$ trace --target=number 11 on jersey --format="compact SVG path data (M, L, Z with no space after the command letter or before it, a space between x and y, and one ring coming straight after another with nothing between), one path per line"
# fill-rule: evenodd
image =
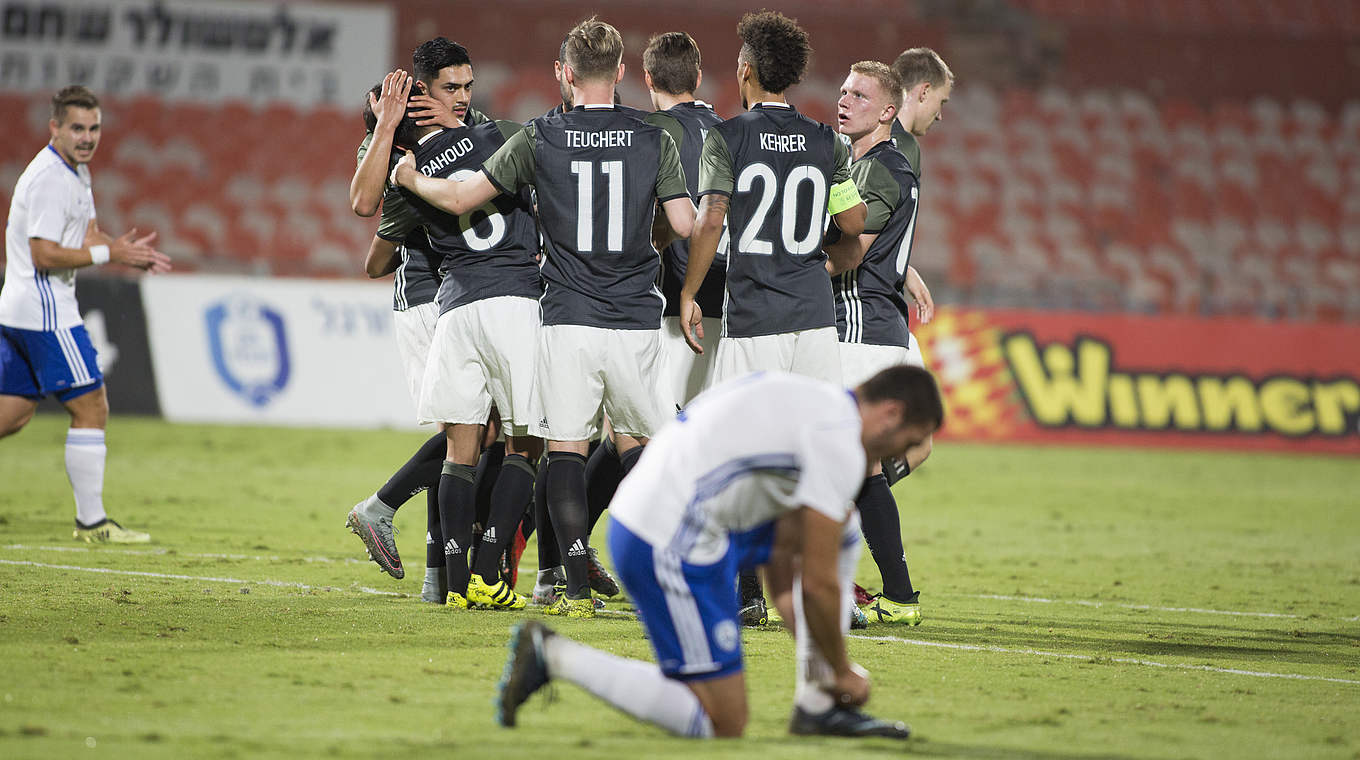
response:
M624 166L622 160L600 161L599 170L607 178L608 186L607 235L606 248L609 253L620 253L623 249ZM577 176L578 201L577 208L578 212L577 253L592 253L594 241L594 216L593 212L595 161L571 161L570 171Z

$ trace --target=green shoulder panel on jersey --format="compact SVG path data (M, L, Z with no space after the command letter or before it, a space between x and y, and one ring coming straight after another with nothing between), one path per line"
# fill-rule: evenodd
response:
M685 134L683 125L672 115L663 111L651 112L644 118L645 122L661 128L670 135L677 149L682 147Z
M919 181L921 174L921 155L919 142L916 137L904 128L899 121L894 120L891 133L891 137L896 141L898 150L906 157Z
M855 162L851 168L852 177L867 208L867 215L864 232L868 234L876 234L882 231L901 201L901 192L898 182L894 179L889 170L873 157L866 157Z
M507 120L501 120L497 119L496 124L504 140L508 140L518 133L524 130L525 126L518 122Z
M685 176L677 145L668 132L663 132L660 141L660 158L656 182L654 187L657 200L662 202L682 197L689 198Z
M362 141L357 150L356 159L356 166L363 160L373 139L373 132L366 132L365 136Z
M716 193L731 196L734 186L733 167L731 153L726 141L718 130L714 129L709 131L700 156L698 193L699 197L709 193Z
M850 173L851 155L848 145L840 139L835 139L833 147L833 160L835 165L831 179L831 185L837 185L852 180Z
M531 123L509 137L483 165L482 169L496 188L507 195L515 195L523 186L534 184L536 172L535 143L537 138L536 129Z
M377 232L377 236L392 242L401 243L411 231L423 225L423 221L417 211L401 194L396 188L389 187L384 191L381 216Z

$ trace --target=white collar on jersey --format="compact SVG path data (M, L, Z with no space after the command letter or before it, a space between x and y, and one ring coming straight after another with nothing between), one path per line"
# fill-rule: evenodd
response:
M604 104L585 104L581 107L587 110L600 110L613 109L615 104L610 103Z
M766 101L768 102L761 102L754 105L764 107L787 108L791 109L792 105L786 102Z
M444 128L433 131L418 139L417 145L423 145L425 142L444 131Z

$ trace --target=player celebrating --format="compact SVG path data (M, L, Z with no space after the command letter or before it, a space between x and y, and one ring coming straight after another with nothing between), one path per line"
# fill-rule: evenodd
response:
M76 502L75 538L86 542L149 543L150 534L126 529L106 515L102 497L106 455L107 395L95 352L81 318L75 296L75 269L112 262L152 272L169 271L170 259L150 246L156 234L138 237L134 229L115 239L97 229L89 166L102 136L102 113L96 96L84 86L73 85L58 91L51 101L50 141L22 172L14 190L6 231L6 276L0 292L0 438L20 431L32 417L41 398L54 394L72 418L65 445L65 464Z
M535 487L533 461L541 452L542 440L532 435L540 416L533 406L532 393L539 325L538 299L542 290L536 258L538 237L527 198L502 195L474 211L454 217L413 196L445 274L437 300L440 312L420 395L418 414L421 421L446 424L447 452L438 488L448 585L447 605L462 608L473 606L519 609L527 602L499 577L498 560L516 528ZM448 129L433 127L419 138L413 152L414 164L423 176L442 178L471 176L509 137L523 130L517 122L499 121ZM486 424L494 404L507 437L507 451L492 493L490 512L472 568L468 563L475 507L474 479Z
M548 440L547 503L566 571L567 590L548 611L579 617L595 616L588 580L587 511L584 474L585 457L601 406L612 422L620 455L644 443L663 418L656 404L656 362L662 298L655 288L660 259L650 240L656 202L660 201L669 224L680 237L689 237L694 214L673 140L662 130L625 115L612 103L614 87L623 75L621 36L615 28L592 17L574 28L567 39L563 76L572 90L573 109L560 115L540 117L502 146L475 176L460 182L425 177L415 170L410 156L397 165L397 181L431 203L455 214L467 213L502 193L512 194L529 184L535 185L546 256L541 270L547 286L541 301L542 318L536 380Z
M763 563L773 599L785 618L807 621L798 643L806 653L790 729L793 733L906 738L907 727L874 719L855 709L868 699L868 676L848 659L844 639L850 575L858 550L857 527L849 505L868 461L903 451L939 427L944 414L933 378L920 368L902 366L885 370L849 393L836 385L780 373L761 373L702 393L651 444L611 505L610 547L622 581L637 608L657 658L657 665L615 656L558 635L536 622L521 623L515 630L498 698L499 721L513 727L519 705L551 679L568 680L632 715L683 736L741 736L748 717L742 662L738 598L733 584L739 568Z
M918 186L912 167L890 137L900 100L901 82L886 64L864 60L851 66L837 103L839 132L849 138L854 159L851 170L868 210L864 233L860 234L860 247L866 252L860 265L833 278L842 370L845 383L851 387L885 367L900 364L923 365L920 353L908 330L904 289L921 283L908 270L917 211ZM879 462L874 462L856 501L860 511L865 537L883 580L883 591L867 605L875 620L920 623L918 593L912 589L901 540L898 509ZM923 321L930 321L924 306L930 296L918 290Z
M691 197L698 204L699 154L709 130L723 121L708 104L695 98L695 92L702 81L700 50L692 37L683 31L653 36L643 54L644 76L655 111L645 120L667 130L677 144ZM663 400L666 409L680 409L706 387L710 377L709 366L719 338L728 243L723 235L713 263L694 297L705 317L701 352L697 354L688 347L679 323L680 292L685 279L689 252L688 240L674 240L663 250L661 288L666 300L663 323Z
M737 79L743 105L750 110L709 129L700 160L700 207L679 306L680 320L692 349L702 352L702 312L695 301L718 247L726 224L733 239L727 272L723 333L714 358L714 383L759 370L778 370L841 383L832 293L823 250L823 220L829 212L847 242L854 242L862 230L865 210L849 174L849 153L832 128L804 117L788 104L783 92L801 79L812 51L806 33L794 21L775 11L746 14L736 29L743 42L738 59ZM754 575L742 577L745 622L762 625L766 620L765 602ZM838 269L858 263L858 251L850 249L836 265Z

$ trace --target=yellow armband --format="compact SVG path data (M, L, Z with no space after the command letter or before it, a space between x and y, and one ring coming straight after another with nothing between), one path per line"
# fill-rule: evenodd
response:
M862 202L857 187L852 180L847 180L832 187L830 191L828 205L828 213L834 215L853 207Z

